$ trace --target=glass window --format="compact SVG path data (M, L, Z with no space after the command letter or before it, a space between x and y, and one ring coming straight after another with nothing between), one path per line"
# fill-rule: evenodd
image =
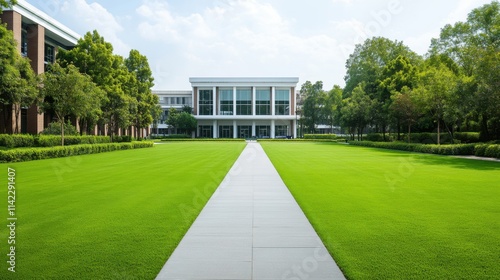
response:
M256 136L259 138L270 138L270 126L256 126Z
M22 26L21 43L21 54L26 57L28 54L28 46L27 25L23 23Z
M199 126L199 130L200 134L199 134L201 138L213 138L213 126L209 125L204 125L206 126Z
M233 138L233 127L232 125L230 126L219 126L219 138Z
M252 115L252 90L249 88L241 88L236 90L236 99L237 97L236 104L236 114L239 115Z
M270 115L271 113L271 93L270 89L257 89L256 92L256 115Z
M275 137L286 136L288 136L288 126L282 125L280 126L275 126Z
M238 137L246 139L246 138L250 138L252 130L252 126L238 126Z
M199 90L199 115L213 115L213 90Z
M290 113L290 91L287 89L278 89L276 90L275 103L275 114L278 115L289 115Z
M45 62L46 64L50 64L54 62L55 60L55 50L54 46L47 44L45 44Z
M219 93L220 95L220 110L219 114L222 115L233 115L233 89L220 89Z

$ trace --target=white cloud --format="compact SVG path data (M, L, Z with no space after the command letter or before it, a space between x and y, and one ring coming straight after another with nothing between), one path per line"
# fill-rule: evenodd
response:
M466 21L468 15L472 10L490 2L489 0L460 0L456 5L456 7L448 16L443 24L453 24L460 21Z
M86 0L68 0L63 3L61 11L66 14L77 18L79 25L84 27L88 31L96 30L109 42L113 44L115 54L116 53L127 57L130 47L119 38L119 33L123 31L123 27L119 23L115 17L109 11L99 4L95 2L89 4Z
M144 39L159 42L182 52L180 57L169 57L165 54L165 61L156 62L159 66L152 68L163 69L161 78L155 73L157 86L170 83L159 79L170 79L165 73L177 73L172 76L184 76L186 80L191 76L298 76L303 79L331 80L332 76L343 76L343 72L333 73L339 65L344 66L345 58L335 36L320 33L301 36L296 35L291 22L283 17L272 5L255 0L231 0L188 15L178 15L168 5L158 1L146 1L136 10L142 21L138 27L138 31ZM324 85L329 87L334 85Z

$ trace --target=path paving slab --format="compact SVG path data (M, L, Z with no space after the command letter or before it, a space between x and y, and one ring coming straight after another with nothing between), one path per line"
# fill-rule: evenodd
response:
M255 142L249 142L246 147L160 272L156 279L163 280L195 279L204 280L240 279L244 280L255 279L269 280L288 279L307 279L311 280L346 279L328 252L260 145Z

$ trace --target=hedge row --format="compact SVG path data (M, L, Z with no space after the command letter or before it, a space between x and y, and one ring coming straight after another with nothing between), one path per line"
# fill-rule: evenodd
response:
M106 152L141 148L153 147L154 142L146 142L116 143L94 144L87 144L68 146L64 146L40 148L25 148L2 151L0 151L0 162L4 163L9 162L20 162L34 160L46 159L63 157Z
M352 141L348 144L359 146L371 147L389 149L400 150L414 152L448 155L472 155L490 157L500 158L500 145L492 144L465 144L443 145L439 145L429 144L431 145L397 142L381 142L359 141Z
M0 145L9 148L32 147L52 147L61 145L61 136L53 135L43 135L15 134L11 135L7 134L0 134ZM64 137L64 144L67 145L94 144L110 143L110 137L106 136L94 136L90 135L78 136L69 135ZM130 136L113 136L113 142L130 142L136 139Z
M480 132L457 132L453 134L455 144L462 143L476 143L480 142ZM410 136L411 143L432 144L437 144L437 133L411 133L411 138ZM395 141L397 137L396 135L387 133L385 136L385 141L382 133L371 133L366 136L367 141L382 142L386 141L387 142ZM451 136L447 133L440 133L440 140L441 144L447 143L451 143ZM408 137L408 133L402 133L401 136L401 141L406 141Z
M171 142L180 141L192 141L196 142L207 141L215 141L238 142L244 141L245 139L238 138L232 139L234 138L164 138L160 140L163 141Z
M328 139L333 140L337 138L337 135L333 134L304 134L304 139Z

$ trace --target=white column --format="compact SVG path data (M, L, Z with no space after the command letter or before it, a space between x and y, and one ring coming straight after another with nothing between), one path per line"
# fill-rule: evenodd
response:
M297 137L297 120L293 120L293 129L292 134L293 132L293 138L296 139Z
M256 87L252 87L252 115L255 116L256 114Z
M233 120L233 138L238 138L237 125L237 124L236 120Z
M213 138L218 138L218 134L217 136L218 133L217 120L214 120L213 123Z
M214 87L213 88L213 115L216 116L217 114L217 109L216 111L217 105L216 90L218 88Z
M275 116L275 100L276 88L274 87L272 87L271 92L271 115ZM274 138L273 136L272 138Z
M254 120L252 123L252 135L250 136L256 136L256 123Z
M236 87L233 87L233 116L236 116Z
M275 138L275 120L271 120L271 133L270 138Z

